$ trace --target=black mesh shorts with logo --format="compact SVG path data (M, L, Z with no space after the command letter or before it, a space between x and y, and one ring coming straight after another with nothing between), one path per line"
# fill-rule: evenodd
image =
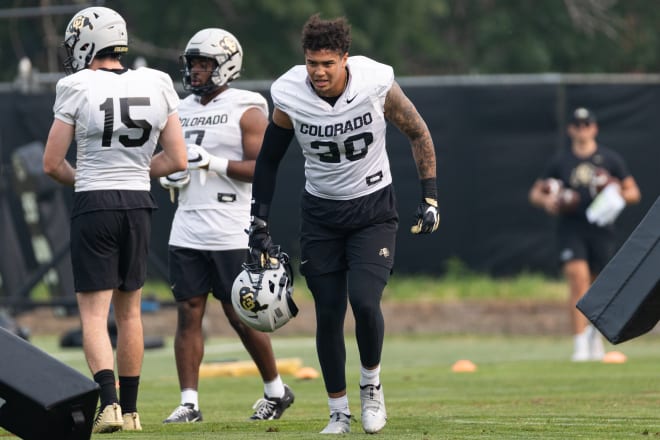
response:
M348 269L357 263L378 265L383 266L391 270L394 263L395 245L398 222L393 219L387 221L358 228L340 228L321 225L303 220L301 230L301 250L300 273L305 276L315 276Z
M335 200L323 199L304 192L301 203L302 210L300 243L301 250L300 273L306 276L315 276L348 269L357 263L374 264L392 269L394 262L396 235L398 227L398 217L393 187L390 185L374 193L349 200Z
M242 269L242 264L246 261L248 254L247 249L243 249L219 251L202 250L173 246L168 247L168 263L170 284L176 301L183 301L190 298L210 293L223 303L231 304L231 289L234 281Z

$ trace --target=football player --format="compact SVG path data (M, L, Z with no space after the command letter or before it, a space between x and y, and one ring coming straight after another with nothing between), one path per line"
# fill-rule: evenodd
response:
M398 219L386 146L386 128L388 120L409 139L421 186L421 201L411 230L413 234L426 234L436 231L439 221L436 181L436 163L433 141L425 122L395 80L392 67L362 56L349 56L351 38L349 24L344 17L323 21L317 14L311 17L303 27L302 42L305 64L293 67L274 82L270 90L275 107L256 165L249 246L253 261L265 261L272 246L268 228L268 220L278 166L294 136L302 149L305 160L305 188L302 196L301 253L300 269L314 297L317 323L316 338L317 352L328 397L330 419L322 434L339 434L349 432L351 415L346 389L344 321L349 301L354 315L361 366L360 382L361 420L365 433L377 433L385 426L387 417L380 373L384 331L384 321L380 304L383 291L393 267Z
M294 400L294 394L279 376L269 336L252 328L241 321L231 303L232 285L247 258L247 236L244 228L249 222L251 186L255 163L268 121L268 107L265 98L258 93L229 87L229 83L240 76L243 52L238 40L229 32L214 27L199 31L190 39L181 58L184 89L192 93L182 100L179 110L184 136L188 144L188 171L161 179L161 185L173 191L179 190L178 204L171 228L169 243L169 275L178 315L174 346L181 396L180 405L165 419L164 424L202 421L198 395L199 370L204 351L202 324L209 292L220 301L225 315L259 369L264 385L264 397L255 404L252 420L278 419Z
M121 57L128 49L126 23L118 13L106 7L89 7L75 14L66 28L64 46L69 55L65 62L65 70L70 74L57 82L53 122L48 136L43 159L44 171L57 181L74 187L71 227L71 254L75 288L83 332L83 348L89 368L100 388L100 409L92 427L95 433L142 429L136 405L144 347L141 314L141 291L146 277L152 210L157 207L150 193L150 177L160 177L186 168L186 151L177 110L180 101L169 76L159 71L147 68L133 70L122 67ZM118 400L114 370L114 358L107 323L111 303L118 329L117 352L117 370L121 392ZM77 144L76 169L64 157L74 138ZM153 155L158 142L164 150Z

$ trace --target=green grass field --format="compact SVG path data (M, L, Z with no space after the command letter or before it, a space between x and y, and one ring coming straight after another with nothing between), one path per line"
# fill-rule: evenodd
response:
M382 375L389 417L388 426L376 437L384 439L598 439L657 438L660 434L660 337L647 335L615 347L607 345L608 350L620 350L629 357L625 364L573 363L568 360L572 347L571 337L559 337L387 336L385 343ZM96 435L92 438L133 439L296 439L327 438L317 434L326 424L328 407L321 379L301 381L289 376L283 377L296 393L296 401L281 420L252 423L246 421L253 403L263 393L259 377L223 377L202 379L200 399L205 422L181 426L161 425L162 421L178 403L179 396L171 340L165 348L146 351L139 402L144 431ZM300 357L306 366L318 367L313 338L275 337L273 343L278 357ZM358 363L355 342L347 340L349 398L355 419L350 437L365 437L359 422ZM81 349L59 349L55 337L39 337L32 342L60 360L88 375ZM246 360L246 354L236 339L210 339L207 344L206 361ZM457 359L470 359L478 365L474 373L452 373L451 366ZM0 437L14 437L0 428Z

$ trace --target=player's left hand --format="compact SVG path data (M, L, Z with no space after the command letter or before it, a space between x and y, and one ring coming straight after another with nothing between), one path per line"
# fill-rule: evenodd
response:
M270 253L272 252L273 244L269 232L267 222L259 217L254 217L251 223L248 231L249 239L248 243L249 251L249 256L252 263L257 263L261 268L265 267L270 257Z
M198 145L194 144L187 144L188 165L188 169L191 170L208 169L209 164L211 159L211 155L202 147Z
M184 187L189 184L190 180L190 173L186 170L168 174L167 176L159 177L159 183L163 188L168 189L180 189Z
M440 217L438 210L438 204L437 200L430 198L425 198L418 207L416 213L416 223L411 228L411 233L416 234L427 234L436 231L439 225Z
M174 203L176 198L175 195L175 191L179 190L189 184L190 180L190 174L188 170L184 170L167 175L159 178L159 184L165 189L169 190L171 203Z

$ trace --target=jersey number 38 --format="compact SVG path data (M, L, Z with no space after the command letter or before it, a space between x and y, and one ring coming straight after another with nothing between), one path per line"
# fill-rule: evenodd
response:
M344 141L344 147L346 159L350 161L356 161L362 159L367 155L368 147L373 141L373 136L371 132L365 132L348 137ZM318 153L319 161L327 163L340 163L341 159L339 146L336 142L330 141L314 141L310 143L310 148L321 151L323 147L329 150Z

